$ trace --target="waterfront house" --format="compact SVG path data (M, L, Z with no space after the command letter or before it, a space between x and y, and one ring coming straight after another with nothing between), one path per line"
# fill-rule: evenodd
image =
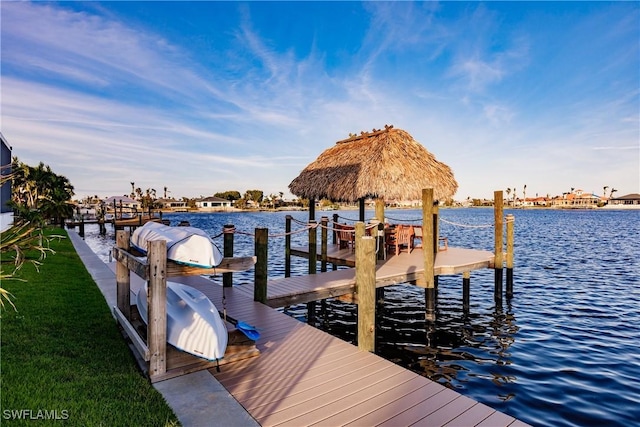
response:
M112 219L114 214L118 218L129 218L136 214L141 207L139 202L127 196L111 196L104 201L105 206L107 213L107 219Z
M226 199L221 198L212 196L199 199L198 198L195 202L197 209L201 211L222 211L231 209L232 205L232 202Z
M640 209L640 194L636 193L632 193L626 195L614 198L609 199L607 207L612 208L636 209Z
M164 198L156 200L156 203L159 208L164 211L179 212L186 212L189 210L187 202L177 200L173 198Z

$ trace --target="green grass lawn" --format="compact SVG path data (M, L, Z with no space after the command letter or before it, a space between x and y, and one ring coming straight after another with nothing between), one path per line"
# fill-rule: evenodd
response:
M49 254L38 272L27 262L17 275L28 282L3 280L2 286L12 292L17 312L7 303L0 319L0 425L146 426L178 425L177 419L162 397L141 374L113 318L101 293L76 253L70 240L66 239L50 241L55 254ZM66 236L66 232L58 228L47 232ZM58 421L37 422L32 419L57 418ZM26 416L28 420L15 420L18 415Z

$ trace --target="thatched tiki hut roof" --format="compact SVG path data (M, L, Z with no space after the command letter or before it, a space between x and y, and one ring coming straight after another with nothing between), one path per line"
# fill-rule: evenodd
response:
M418 200L422 198L422 189L427 188L434 188L434 200L444 200L453 196L458 187L450 167L436 160L434 156L415 140L406 131L385 125L385 129L362 133L341 141L323 152L317 159L306 167L289 185L290 191L298 197L317 200L325 198L335 201L354 202L361 198L374 197L390 200Z

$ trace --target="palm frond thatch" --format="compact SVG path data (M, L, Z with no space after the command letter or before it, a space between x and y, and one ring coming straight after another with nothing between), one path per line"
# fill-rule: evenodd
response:
M412 138L406 131L385 125L385 129L369 132L340 141L325 151L313 162L306 167L289 185L290 192L301 198L318 199L326 198L335 201L354 202L361 198L378 197L387 200L421 200L423 188L433 188L435 200L444 200L453 196L458 187L450 167L440 162L423 146Z

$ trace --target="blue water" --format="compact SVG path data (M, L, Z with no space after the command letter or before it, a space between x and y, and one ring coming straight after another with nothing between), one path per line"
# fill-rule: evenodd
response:
M462 276L439 277L436 323L425 323L423 291L408 284L386 288L384 308L380 309L377 354L452 388L465 395L531 424L543 426L618 426L639 425L640 416L640 211L570 210L514 210L515 230L514 297L496 305L493 291L494 275L491 269L471 273L471 297L469 310L462 309ZM182 219L217 236L225 224L233 224L240 233L234 235L236 255L253 255L255 227L269 228L269 277L283 277L284 232L285 214L306 222L307 212L272 213L164 214L175 225ZM441 209L440 235L448 237L451 246L493 250L493 228L483 226L493 224L493 209ZM317 305L314 325L348 341L355 342L356 326L355 305L329 300L324 307ZM87 242L105 261L113 241L113 230L108 226L109 234L105 239L97 235L97 228L87 228ZM392 222L420 219L420 211L390 210L385 213ZM234 285L251 287L254 271L234 275ZM306 260L293 257L292 274L306 274L308 268ZM306 305L283 309L290 315L306 320ZM292 235L293 245L306 245L307 233ZM356 211L337 211L342 217L356 219ZM304 226L294 222L292 230L300 230ZM214 239L222 248L222 237Z

